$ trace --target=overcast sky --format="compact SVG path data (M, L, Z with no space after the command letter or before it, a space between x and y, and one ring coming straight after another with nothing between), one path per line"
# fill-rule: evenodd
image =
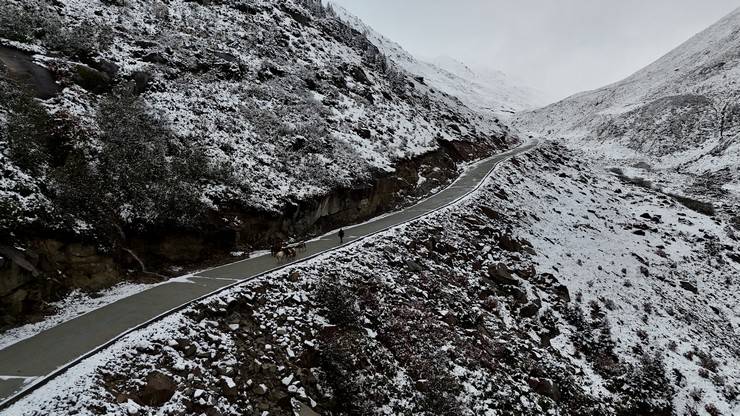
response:
M561 98L581 91L600 87L623 78L650 63L740 6L739 0L333 0L417 56L428 57L447 55L470 64L499 69L548 94L552 99Z

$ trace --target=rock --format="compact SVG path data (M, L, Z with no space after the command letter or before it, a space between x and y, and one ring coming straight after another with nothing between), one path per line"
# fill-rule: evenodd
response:
M24 303L28 296L28 292L23 289L19 289L14 292L10 295L2 299L2 303L9 314L14 316L19 315L23 312L24 308Z
M497 220L501 219L501 214L491 208L484 206L483 205L480 209L483 214L490 219Z
M359 136L365 139L371 139L372 137L372 133L369 129L363 128L358 128L354 130L357 134Z
M531 302L522 307L519 312L521 317L526 318L530 318L535 317L538 313L540 309L540 305L536 302Z
M541 395L549 398L556 402L560 400L561 396L558 386L551 380L546 378L540 378L538 379L534 378L529 380L529 384L532 389L537 393Z
M569 303L571 300L570 294L569 293L569 289L564 285L558 285L557 287L556 285L554 292L557 297L562 301L565 303Z
M415 262L411 260L405 260L406 265L409 269L411 272L418 273L423 271L424 270L422 266Z
M516 274L523 278L527 280L530 280L537 276L537 273L534 265L530 265L524 268L519 268L515 270Z
M159 255L174 263L178 263L190 261L201 258L205 245L203 239L193 236L189 236L170 236L164 239L159 245Z
M267 387L263 384L258 384L260 385L256 385L253 389L253 392L258 395L261 396L265 395L268 391Z
M145 93L152 80L152 75L146 72L141 71L137 71L132 74L134 84L133 94L138 95Z
M146 383L138 395L139 401L144 405L158 407L162 406L169 401L177 389L177 385L172 378L158 371L154 371L147 376Z
M509 295L519 304L527 304L528 302L527 292L517 287L510 287L509 291Z
M106 60L102 59L98 61L93 65L94 68L107 74L111 79L115 77L120 69L120 67L113 62Z
M178 341L178 348L182 353L184 357L189 358L195 356L197 351L197 347L192 343L187 341Z
M494 266L489 266L488 271L488 278L495 283L508 286L517 286L521 283L513 276L506 265L502 263L500 263Z
M508 234L504 234L499 237L498 240L499 247L504 250L511 252L519 252L517 253L525 252L536 256L536 253L529 242L525 240L518 239Z
M155 64L159 64L164 65L168 64L168 60L165 56L158 52L151 52L141 58L143 60L142 61Z
M106 73L89 67L84 65L77 65L74 71L74 75L73 79L75 83L91 93L98 94L104 93L110 90L112 85L112 78Z
M301 416L320 416L320 414L316 412L307 405L302 402L299 403L299 408L298 415Z
M221 382L221 392L224 396L229 398L233 398L238 396L238 389L237 385L232 378L228 377L222 377Z
M695 285L690 282L684 281L680 281L680 285L683 289L698 295L698 289Z

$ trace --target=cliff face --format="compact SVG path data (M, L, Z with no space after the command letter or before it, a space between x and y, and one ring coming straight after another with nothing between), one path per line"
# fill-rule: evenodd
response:
M46 300L73 287L95 289L125 278L130 270L168 273L169 266L197 264L293 235L303 235L370 216L396 206L405 198L440 186L457 173L455 162L481 156L512 144L506 127L465 107L458 100L430 88L398 67L361 33L341 21L318 1L77 1L10 1L0 6L0 96L0 245L25 249L19 256L7 257L1 272L8 283L0 293L1 302L10 311L34 310ZM17 268L16 258L23 258L32 268Z

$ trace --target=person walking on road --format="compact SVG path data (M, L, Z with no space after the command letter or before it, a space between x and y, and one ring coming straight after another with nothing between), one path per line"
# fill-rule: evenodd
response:
M343 229L340 229L338 235L338 236L340 240L340 244L343 244L344 236L345 238L345 233Z

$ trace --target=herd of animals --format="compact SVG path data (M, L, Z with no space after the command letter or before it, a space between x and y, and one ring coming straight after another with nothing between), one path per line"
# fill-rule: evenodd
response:
M296 258L299 252L304 252L308 249L305 242L300 242L295 244L289 245L281 241L274 243L271 249L271 255L276 258L278 262L282 262L292 260Z

